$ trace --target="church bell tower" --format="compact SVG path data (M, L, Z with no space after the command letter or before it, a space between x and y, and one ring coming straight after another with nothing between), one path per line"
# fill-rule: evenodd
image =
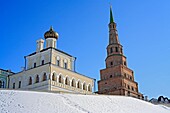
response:
M109 42L107 48L107 56L105 60L106 68L101 70L100 71L100 79L98 82L98 93L100 94L117 95L121 95L130 96L142 99L143 97L143 95L142 94L138 92L138 84L134 79L134 72L129 67L128 69L126 58L123 53L123 46L120 44L117 31L116 24L114 21L114 19L112 13L112 9L110 6L110 22L108 26L109 28Z

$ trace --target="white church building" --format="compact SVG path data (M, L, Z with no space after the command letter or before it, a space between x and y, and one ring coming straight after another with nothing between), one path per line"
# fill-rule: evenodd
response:
M25 69L22 71L18 73L9 76L9 89L33 90L61 92L76 93L87 94L91 94L93 90L94 86L94 83L95 79L86 76L75 72L75 62L76 58L71 55L64 52L56 48L56 44L58 37L58 33L54 31L52 27L51 27L49 31L47 31L44 35L45 41L42 39L37 40L37 45L36 52L33 53L29 55L25 56ZM44 42L46 42L46 46L44 49Z

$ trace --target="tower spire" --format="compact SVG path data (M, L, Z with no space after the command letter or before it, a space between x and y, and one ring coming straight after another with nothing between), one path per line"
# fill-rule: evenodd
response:
M114 21L113 15L112 12L112 6L110 4L110 23L113 23Z

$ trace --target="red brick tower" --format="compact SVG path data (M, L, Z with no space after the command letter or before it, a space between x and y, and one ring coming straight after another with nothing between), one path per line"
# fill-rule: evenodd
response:
M132 70L128 68L126 58L123 53L123 47L120 43L118 37L117 29L116 28L116 24L114 21L112 14L112 10L110 7L110 14L109 33L109 43L107 47L107 56L105 61L106 63L106 68L101 70L100 71L100 79L98 82L98 93L100 94L119 95L132 96L138 98L143 98L143 96L142 94L138 92L138 83L134 81L134 75L133 70Z

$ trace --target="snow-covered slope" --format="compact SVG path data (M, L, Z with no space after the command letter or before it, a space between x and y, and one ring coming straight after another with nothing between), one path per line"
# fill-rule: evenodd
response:
M0 113L170 113L170 108L164 106L154 105L150 103L144 101L129 97L115 96L111 96L91 95L86 95L66 94L58 94L52 93L24 91L23 91L22 91L0 90Z

